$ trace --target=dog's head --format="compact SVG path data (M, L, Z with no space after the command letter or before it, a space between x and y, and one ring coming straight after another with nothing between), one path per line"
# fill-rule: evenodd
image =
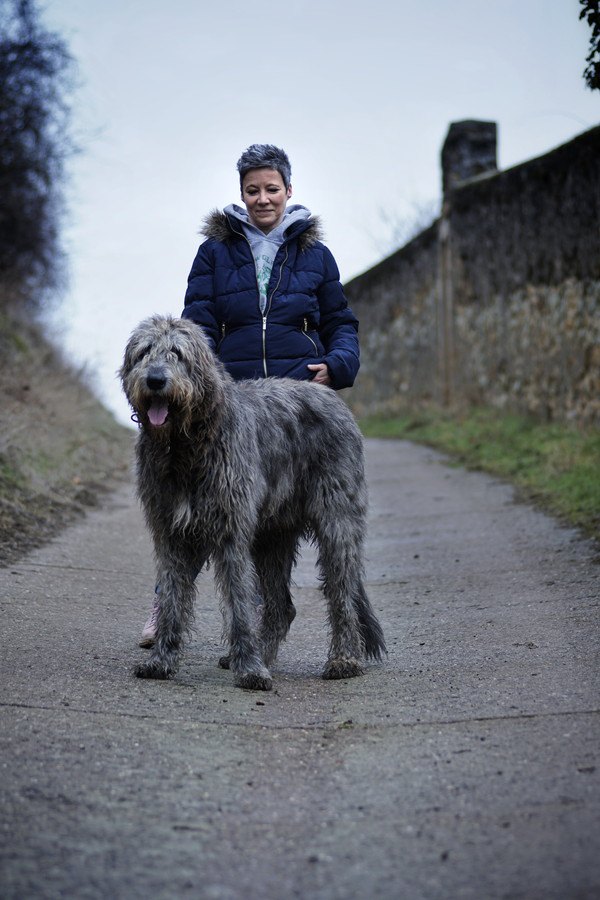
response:
M186 320L163 316L154 316L141 322L132 333L126 346L123 364L119 372L124 391L137 419L142 427L154 437L170 437L174 429L188 434L193 420L205 419L214 413L221 400L223 373L206 340L200 327Z

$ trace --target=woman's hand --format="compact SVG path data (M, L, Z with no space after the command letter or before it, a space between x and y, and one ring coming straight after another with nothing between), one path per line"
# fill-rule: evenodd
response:
M308 369L315 372L315 376L312 380L313 383L329 386L331 385L331 381L327 364L323 363L318 364L312 364L307 366Z

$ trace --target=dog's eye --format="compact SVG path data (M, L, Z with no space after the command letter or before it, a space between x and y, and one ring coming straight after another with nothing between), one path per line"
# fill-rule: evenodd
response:
M134 366L141 362L144 358L151 350L151 345L148 345L142 349L135 355L134 360Z
M181 351L178 347L174 346L171 347L171 352L176 356L179 361L183 361L183 355Z

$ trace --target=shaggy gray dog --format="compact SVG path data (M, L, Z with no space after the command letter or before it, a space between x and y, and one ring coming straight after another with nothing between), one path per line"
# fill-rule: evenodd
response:
M316 540L323 591L328 603L331 644L323 678L346 678L362 674L360 657L379 659L386 652L383 635L363 587L363 550L367 503L361 435L345 403L329 388L287 379L269 379L234 382L210 349L200 327L185 320L156 316L142 322L130 336L120 374L125 392L141 426L136 450L138 491L154 543L157 566L157 588L161 599L156 641L150 658L134 670L139 677L165 678L175 674L183 637L192 624L195 576L208 560L212 562L221 599L229 650L229 664L238 687L269 690L272 684L269 669L295 615L289 587L300 538ZM262 622L256 627L254 610L257 588L263 600Z

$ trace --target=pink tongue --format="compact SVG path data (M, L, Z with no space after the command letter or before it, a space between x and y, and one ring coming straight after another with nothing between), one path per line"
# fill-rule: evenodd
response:
M168 411L168 405L153 404L148 410L148 418L153 426L162 426L167 419Z

